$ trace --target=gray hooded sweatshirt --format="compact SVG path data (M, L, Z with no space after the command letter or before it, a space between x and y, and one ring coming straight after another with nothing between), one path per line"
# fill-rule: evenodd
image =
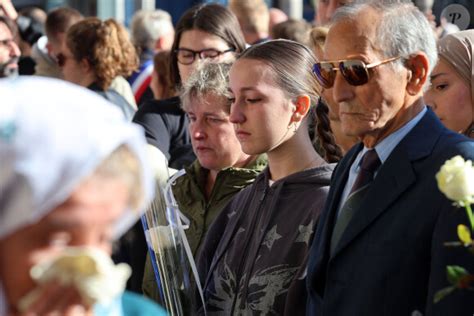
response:
M269 183L270 175L267 167L257 178L254 183L239 193L234 198L224 209L210 228L198 258L198 268L203 286L207 315L304 315L306 302L305 281L307 257L311 244L316 222L325 202L329 189L330 179L334 165L326 165L298 172L276 181L270 187ZM202 307L197 311L202 314Z

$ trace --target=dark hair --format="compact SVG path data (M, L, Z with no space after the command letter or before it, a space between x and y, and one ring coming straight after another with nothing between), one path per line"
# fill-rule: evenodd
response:
M74 9L66 7L60 7L49 12L46 19L45 26L45 32L48 38L48 41L55 41L58 34L62 33L66 33L69 28L74 24L83 19L83 17L80 12Z
M97 79L96 83L103 89L107 89L114 78L118 76L128 77L138 66L138 57L135 49L129 38L127 33L124 27L113 19L109 19L103 22L99 18L91 17L83 20L71 26L67 33L66 43L77 62L86 59L93 69Z
M316 107L315 116L316 114L316 130L318 137L319 142L324 152L324 156L326 161L330 163L338 162L342 159L343 155L342 149L340 147L336 142L336 140L332 132L328 112L329 114L329 107L324 102L321 97L318 104Z
M163 87L163 93L162 98L165 99L172 97L175 93L175 89L170 77L169 71L170 55L170 51L161 51L155 54L153 58L154 67L154 71L157 75L160 82Z
M323 154L326 160L331 163L334 162L338 162L343 156L343 152L340 146L337 144L330 125L329 112L329 107L321 97L316 108L314 120L315 120L314 124L316 125L316 133L318 134L317 143L315 146L324 152ZM328 31L328 27L317 26L310 31L310 45L314 52L322 52Z
M179 74L176 50L179 48L179 43L183 32L191 30L199 30L219 37L227 43L231 48L235 49L235 53L241 53L245 48L245 42L237 19L233 13L224 6L217 4L200 4L188 9L180 18L176 26L174 41L171 50L170 75L173 82L177 88L181 85L181 79Z
M36 42L44 33L44 26L46 18L46 14L43 10L36 7L26 7L20 11L18 16L16 20L19 31L20 36L23 41L28 43L32 47Z
M311 100L311 105L314 107L318 104L321 92L321 88L312 71L312 68L316 60L311 50L304 45L293 41L280 39L281 40L273 40L252 46L245 50L237 59L253 59L261 61L267 64L272 70L275 75L275 82L285 93L287 97L293 100L300 95L308 95ZM342 156L339 148L335 144L335 140L329 125L329 121L327 113L328 109L326 106L326 113L325 117L321 116L322 122L317 121L317 133L322 146L325 151L326 159L333 161L335 157ZM309 111L307 119L311 119L310 116Z

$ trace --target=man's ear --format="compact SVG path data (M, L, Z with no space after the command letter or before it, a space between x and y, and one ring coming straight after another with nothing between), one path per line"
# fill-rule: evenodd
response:
M294 101L295 109L291 119L292 122L300 122L305 117L309 110L311 105L311 100L309 96L307 95L301 95L297 97L295 103Z
M51 56L53 55L52 48L52 46L50 42L48 41L45 46L46 49L48 54Z
M429 62L426 53L421 52L420 52L411 55L406 62L405 65L408 70L407 79L407 92L411 95L416 95L423 91L423 87L428 77Z
M163 50L165 42L165 36L162 36L156 40L155 43L154 48L155 52L159 52L159 51Z

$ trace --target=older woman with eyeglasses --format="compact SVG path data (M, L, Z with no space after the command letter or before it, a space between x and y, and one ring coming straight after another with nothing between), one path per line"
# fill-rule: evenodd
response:
M180 19L176 27L174 42L171 50L170 67L170 73L172 81L178 90L185 83L198 64L204 60L219 62L231 61L235 58L235 54L244 51L245 43L236 17L226 7L216 4L205 4L195 6L186 11ZM184 112L181 108L181 103L179 95L165 100L152 100L141 105L135 116L133 121L143 126L146 132L147 141L161 150L167 157L170 167L181 168L191 164L196 158L192 150L188 127L188 120Z

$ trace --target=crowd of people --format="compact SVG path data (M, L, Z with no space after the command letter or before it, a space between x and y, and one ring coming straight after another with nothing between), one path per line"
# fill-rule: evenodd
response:
M10 0L0 0L0 281L0 315L166 315L173 301L185 315L468 315L474 314L474 243L460 232L460 223L474 230L472 220L439 190L435 176L445 162L455 156L474 161L474 29L461 30L445 21L436 22L431 10L434 2L394 0L316 1L314 23L289 18L281 9L268 8L264 0L230 0L228 6L212 3L194 5L183 13L174 28L170 14L162 10L135 12L129 31L117 20L86 17L70 7L58 7L46 13L35 7L17 12ZM160 259L147 222L141 215L161 204L166 187L170 187L180 227L184 227L182 249L171 248L177 258L188 251L187 263L175 270L183 284L164 284ZM176 286L176 294L190 296L185 300L165 296L168 286ZM158 247L168 248L175 236L165 238L162 231ZM473 186L474 179L467 177L464 185ZM474 201L473 190L463 204ZM451 246L461 237L463 247ZM455 266L457 270L446 273L447 266Z

